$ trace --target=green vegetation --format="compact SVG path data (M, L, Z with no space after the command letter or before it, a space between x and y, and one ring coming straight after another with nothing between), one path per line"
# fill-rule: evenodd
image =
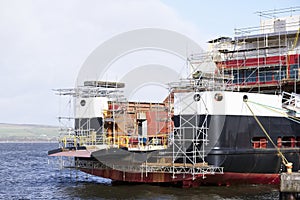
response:
M37 141L35 142L42 141L58 141L58 135L59 135L58 131L58 127L41 125L11 124L1 124L0 122L0 140L1 142L12 141Z

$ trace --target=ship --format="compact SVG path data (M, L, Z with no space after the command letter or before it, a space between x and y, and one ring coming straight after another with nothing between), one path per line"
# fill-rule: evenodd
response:
M89 174L111 179L113 182L162 184L177 185L188 187L203 185L260 184L279 184L281 171L298 171L300 167L300 66L300 44L299 40L300 24L300 15L278 17L275 15L293 11L299 11L300 7L286 9L258 12L262 19L258 27L236 29L234 37L219 37L209 41L208 52L189 55L187 59L192 71L188 77L168 84L170 92L163 102L158 103L129 101L123 96L124 83L97 80L84 82L83 86L71 89L57 89L57 94L63 96L70 95L74 101L74 127L61 128L60 148L48 151L48 156L73 158L70 166ZM201 70L208 58L217 67L212 71Z

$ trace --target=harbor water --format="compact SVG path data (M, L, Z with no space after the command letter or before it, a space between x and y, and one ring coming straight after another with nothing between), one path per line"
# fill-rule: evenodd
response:
M0 174L1 178L0 185L0 199L97 199L162 199L166 200L170 199L224 199L228 200L247 199L279 199L278 186L262 185L249 185L231 186L227 187L223 186L220 187L204 186L196 188L187 188L163 187L143 184L127 185L116 185L112 186L110 180L92 176L74 170L66 169L61 170L54 160L47 156L47 151L55 148L59 145L52 143L0 143Z

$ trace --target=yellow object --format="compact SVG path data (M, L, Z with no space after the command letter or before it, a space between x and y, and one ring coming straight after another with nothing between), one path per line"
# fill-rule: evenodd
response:
M128 136L119 136L118 139L118 146L128 147L129 141L129 140Z
M285 165L287 169L287 173L292 173L292 171L293 163L289 162L286 164Z

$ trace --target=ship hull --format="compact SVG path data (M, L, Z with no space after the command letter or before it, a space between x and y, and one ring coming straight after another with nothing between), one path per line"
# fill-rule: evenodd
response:
M138 157L138 153L133 153L125 150L119 149L100 150L91 154L100 162L109 167L103 170L99 169L88 170L83 168L82 171L98 176L109 178L115 181L159 183L167 182L176 184L180 182L182 184L203 185L220 185L243 184L279 184L279 173L286 170L276 148L269 142L262 148L254 148L252 142L254 137L266 137L252 115L250 116L233 116L211 115L207 118L209 126L209 141L213 141L206 148L207 153L205 160L211 165L224 168L224 174L205 175L205 179L202 174L184 174L160 173L150 172L146 173L142 172L136 173L129 170L123 170L112 166L137 166L156 157L159 153L162 155L167 154L168 150L148 153L143 153ZM283 137L290 136L297 138L300 133L297 123L286 118L282 117L269 117L260 116L259 119L272 139L276 143L278 137ZM293 147L280 148L280 151L284 154L288 161L293 163L293 171L298 171L300 166L300 150L297 146L297 141ZM203 122L204 116L198 116L200 126ZM192 116L187 115L182 117L190 120ZM181 126L179 123L174 125ZM128 162L121 162L125 160Z
M276 147L271 142L256 121L253 116L209 116L209 122L210 130L222 130L219 134L215 132L208 132L209 141L214 141L214 144L206 149L207 153L206 161L212 165L224 167L225 172L239 173L270 174L277 174L286 169L284 165L283 166L282 158L279 154L278 149L285 156L288 161L293 163L293 171L298 171L300 168L300 154L299 141L300 131L298 123L293 120L283 117L257 116L258 120L262 124L268 135L272 140ZM263 145L260 145L260 141L256 142L259 144L255 147L255 138L265 138L267 142ZM280 145L277 138L281 138ZM219 123L221 121L224 123Z
M265 184L278 185L280 182L280 174L250 173L223 172L223 174L207 175L198 175L193 177L192 175L178 175L174 176L168 173L141 173L125 172L117 170L111 169L79 169L86 173L100 177L112 179L113 182L141 183L153 183L160 184L167 183L175 185L173 186L193 187L203 185L210 185L225 186L241 184Z

